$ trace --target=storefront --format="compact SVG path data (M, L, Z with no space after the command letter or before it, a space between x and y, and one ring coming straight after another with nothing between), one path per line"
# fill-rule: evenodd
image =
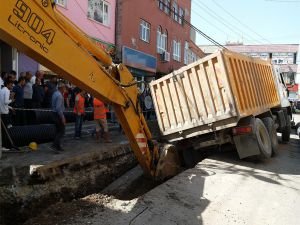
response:
M149 119L154 116L153 105L150 90L147 84L148 83L155 79L157 68L157 62L156 57L127 47L123 46L122 53L122 60L123 64L127 66L129 70L133 75L136 81L142 81L138 85L140 92L140 103L145 115L146 119Z
M18 67L17 69L18 61L18 53L16 49L14 48L13 48L4 42L0 41L0 69L1 73L3 71L8 72L12 70L15 70L17 73L18 71Z
M289 91L289 95L288 97L290 101L298 101L300 100L299 95L299 86L298 84L295 84L291 85L287 85L288 91Z
M129 70L133 75L137 81L144 81L148 83L155 78L157 67L157 62L156 57L133 49L123 46L122 53L122 60L123 64L127 66ZM139 87L141 92L143 92L145 88L144 84L140 82Z

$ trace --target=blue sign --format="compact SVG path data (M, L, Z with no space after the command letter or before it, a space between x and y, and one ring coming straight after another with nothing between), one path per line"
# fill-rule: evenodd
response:
M122 53L123 63L124 64L128 66L146 71L153 72L155 73L156 72L157 62L156 57L153 56L124 46L123 49Z

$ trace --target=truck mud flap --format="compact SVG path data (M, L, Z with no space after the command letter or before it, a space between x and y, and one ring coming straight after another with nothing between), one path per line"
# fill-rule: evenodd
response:
M256 138L254 135L250 134L251 135L243 135L235 136L233 137L234 143L236 147L238 154L241 160L242 159L251 156L260 154L260 151L257 142Z

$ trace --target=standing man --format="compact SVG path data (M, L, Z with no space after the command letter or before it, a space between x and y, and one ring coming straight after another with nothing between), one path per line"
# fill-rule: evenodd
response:
M25 78L26 82L24 88L24 107L28 109L31 109L32 107L32 101L33 89L33 85L30 80L31 80L32 76L31 72L26 72Z
M36 76L35 83L33 86L33 87L32 104L33 108L42 108L42 104L45 96L45 92L44 87L43 87L41 82L41 78L37 77Z
M104 103L101 101L95 98L94 98L93 102L94 108L94 119L96 123L96 140L99 141L101 135L103 138L105 143L111 143L112 141L109 136L108 127L106 118L106 114L107 110Z
M25 77L20 76L17 84L13 88L13 92L15 93L15 97L14 108L18 108L20 109L24 108L24 95ZM16 125L24 125L26 124L26 120L24 111L20 110L17 110L15 114L15 119L14 121Z
M65 87L64 83L59 83L58 85L58 89L54 92L52 98L53 122L55 123L56 127L56 133L54 141L52 147L54 149L55 153L59 153L59 152L64 150L61 146L61 139L63 136L65 132L65 125L66 121L64 115L64 109L65 111L63 95L65 91Z
M0 106L1 118L5 126L8 128L12 127L12 124L11 119L9 114L9 110L12 109L9 105L13 100L13 94L12 96L11 91L12 89L14 84L13 81L9 81L5 82L4 86L0 91Z
M8 73L4 72L1 72L0 83L1 87L0 90L3 86L4 87L5 80L6 82L8 78Z
M36 80L37 78L40 79L41 83L44 77L44 72L39 70L38 70L35 75L36 76L32 76L32 79L31 77L30 81L32 84L32 85L36 84Z
M78 94L76 96L75 101L74 112L76 117L75 126L75 139L78 140L81 138L81 134L83 118L85 113L85 91L81 90L80 90Z

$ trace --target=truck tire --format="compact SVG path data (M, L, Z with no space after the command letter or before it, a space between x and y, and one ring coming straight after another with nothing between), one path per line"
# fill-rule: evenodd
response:
M282 140L284 143L288 143L290 141L291 127L291 116L289 115L287 115L286 120L286 125L285 127L282 131Z
M268 133L268 131L261 119L256 118L255 121L255 125L256 129L255 130L255 134L258 145L260 151L260 155L258 157L261 159L267 159L271 157L272 153L272 149L270 137Z
M263 122L268 131L270 137L272 149L272 156L274 156L278 154L278 151L279 147L277 133L274 120L272 118L268 117L262 119Z

